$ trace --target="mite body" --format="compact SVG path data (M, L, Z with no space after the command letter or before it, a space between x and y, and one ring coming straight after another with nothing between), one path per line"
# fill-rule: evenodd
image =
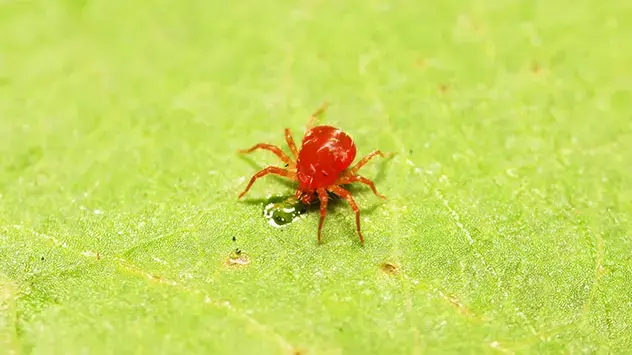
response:
M318 229L318 241L321 242L321 232L327 212L327 206L329 197L328 193L334 194L348 201L356 216L356 229L362 245L364 241L360 226L360 214L359 209L350 192L340 186L356 182L368 185L376 196L386 198L377 192L374 183L370 180L357 174L358 170L374 157L385 155L379 150L375 150L358 161L353 167L349 168L356 157L356 147L351 137L339 129L328 125L315 126L317 117L325 111L327 107L325 103L319 110L312 114L302 141L301 149L298 150L289 129L285 129L285 138L293 157L288 156L277 146L261 143L240 152L249 153L258 149L271 151L286 164L286 168L270 166L256 173L249 182L246 189L239 195L239 199L246 194L257 179L269 174L273 174L285 177L298 182L295 197L305 204L313 202L317 197L320 201L320 219Z

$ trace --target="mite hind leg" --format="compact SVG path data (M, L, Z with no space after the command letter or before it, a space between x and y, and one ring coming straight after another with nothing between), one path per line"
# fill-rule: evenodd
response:
M364 240L363 236L361 232L360 223L360 213L359 209L350 192L338 186L334 185L328 188L328 192L329 191L345 199L350 205L355 214L356 220L356 229L360 240L363 246L364 244Z
M373 158L377 156L379 156L383 158L387 156L386 155L378 149L375 150L364 157L353 167L348 171L348 175L355 175L359 169L363 167L366 164Z
M349 184L355 182L359 182L364 184L368 186L372 191L375 195L382 199L386 199L386 197L378 192L373 181L364 177L357 175L352 176L342 177L336 181L336 185L344 185Z
M318 188L317 191L320 202L320 217L318 229L318 243L322 242L321 241L321 233L325 218L327 214L328 196L327 191L323 188Z

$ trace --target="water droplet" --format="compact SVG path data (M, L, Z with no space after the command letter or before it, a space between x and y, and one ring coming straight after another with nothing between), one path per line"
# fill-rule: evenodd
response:
M274 227L280 228L295 221L305 213L308 207L293 197L287 199L279 201L279 198L275 198L271 199L269 204L265 206L263 213L264 218L268 219L268 223Z

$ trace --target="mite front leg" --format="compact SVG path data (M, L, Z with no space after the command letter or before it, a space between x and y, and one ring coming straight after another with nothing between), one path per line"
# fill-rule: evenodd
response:
M317 110L311 115L307 125L307 130L311 129L315 126L319 116L323 114L327 109L328 107L328 103L324 102L318 110Z
M328 195L326 189L324 188L318 188L317 191L320 202L320 217L318 229L318 243L322 242L321 241L321 232L327 212L328 199Z
M286 128L285 131L285 138L289 148L296 161L298 158L298 152L299 154L297 147L293 138L290 130Z
M273 174L281 176L290 178L291 180L295 180L295 175L286 169L281 168L272 166L269 166L253 175L246 188L239 196L239 199L245 195L249 190L256 180L264 176L269 174Z
M290 157L289 157L278 147L270 144L260 143L248 149L240 150L239 153L244 154L250 153L258 149L271 151L278 157L286 164L291 165L295 165Z
M332 185L327 190L343 198L348 202L355 213L356 219L356 224L357 232L361 242L364 246L364 239L361 232L360 223L360 213L359 209L350 192L336 185Z

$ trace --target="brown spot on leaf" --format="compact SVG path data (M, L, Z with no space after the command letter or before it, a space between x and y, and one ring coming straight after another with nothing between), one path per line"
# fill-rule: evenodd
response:
M380 265L380 268L383 272L391 275L396 274L399 272L399 267L397 264L389 262L385 262Z
M225 262L226 266L233 267L242 267L248 265L251 261L249 256L241 250L240 249L236 249L228 258Z
M415 66L420 69L426 69L428 65L427 60L422 58L415 60Z
M459 299L454 295L448 295L446 298L449 302L457 308L460 312L469 317L474 317L474 315L471 310L461 303Z
M449 87L447 84L440 84L438 88L439 93L443 95L447 94L450 88Z

